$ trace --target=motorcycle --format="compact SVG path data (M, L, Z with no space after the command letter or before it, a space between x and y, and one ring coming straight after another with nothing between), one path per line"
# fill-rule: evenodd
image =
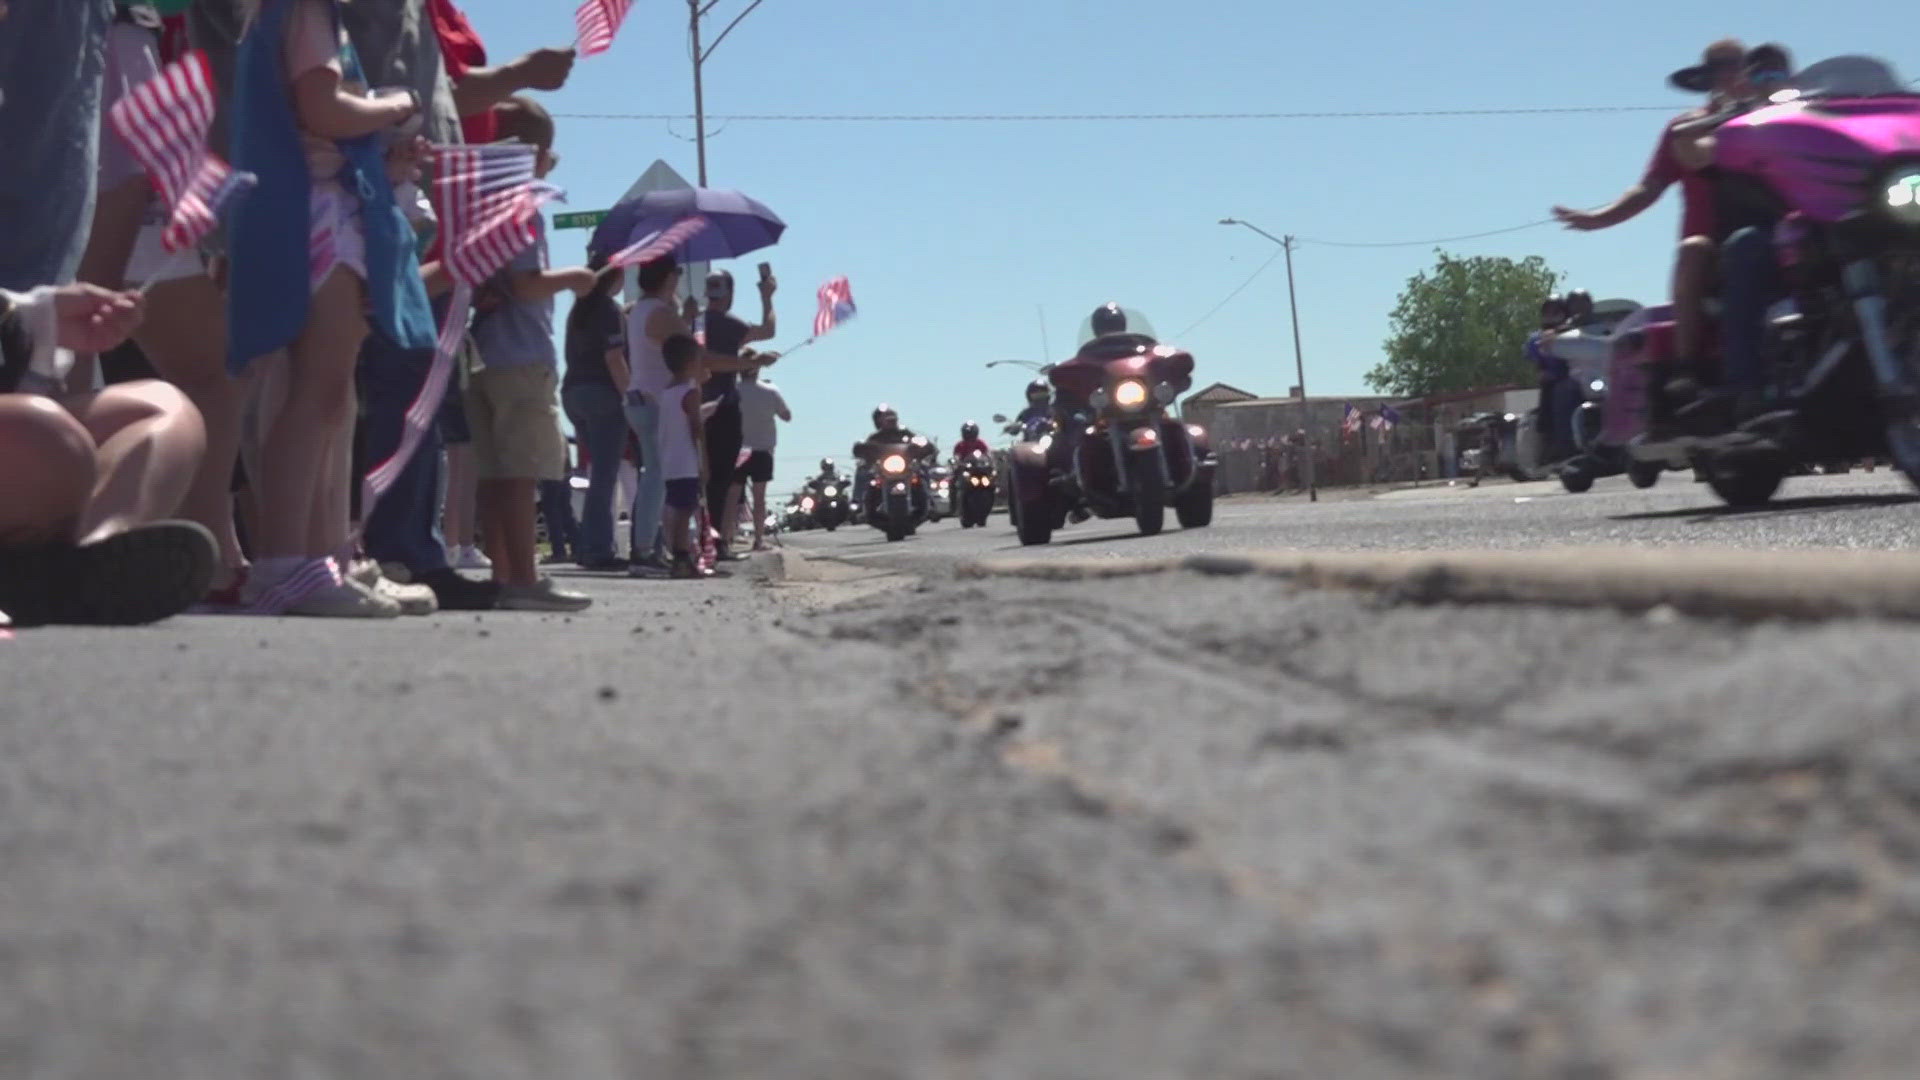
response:
M998 480L992 458L986 451L976 449L961 462L957 471L957 512L963 529L986 525L995 503Z
M931 499L924 461L933 448L924 438L916 437L909 442L855 444L855 459L872 462L870 483L860 496L866 522L884 532L889 542L897 542L914 533L919 525L928 520Z
M954 472L948 465L936 464L927 470L927 482L929 493L928 523L936 523L955 512Z
M1076 403L1068 423L1015 446L1011 455L1016 530L1023 545L1046 544L1071 515L1093 514L1104 518L1132 517L1143 536L1161 532L1169 505L1183 528L1203 528L1212 521L1216 462L1206 430L1171 417L1167 410L1190 377L1194 361L1190 353L1157 343L1145 318L1130 310L1126 315L1129 332L1096 337L1086 331L1077 357L1048 371L1057 400Z
M1805 466L1886 457L1920 486L1920 101L1884 62L1867 57L1840 57L1813 65L1759 109L1728 119L1717 129L1713 157L1731 195L1759 201L1775 214L1774 251L1788 283L1792 310L1769 313L1762 342L1767 397L1775 410L1745 421L1729 434L1652 442L1646 438L1653 373L1669 371L1673 353L1671 305L1643 310L1614 353L1604 436L1644 465L1696 469L1724 502L1740 508L1769 503L1785 477Z
M1463 475L1471 475L1476 486L1481 479L1494 475L1505 475L1517 482L1525 482L1534 478L1518 461L1518 432L1520 417L1513 413L1482 412L1464 418L1455 428L1456 440L1472 444L1460 453L1460 470Z
M1657 482L1665 467L1634 462L1624 445L1612 443L1606 438L1605 421L1614 352L1629 323L1643 308L1630 300L1608 300L1596 304L1592 316L1577 326L1557 333L1545 349L1568 364L1568 379L1579 401L1572 411L1567 432L1545 432L1550 443L1557 434L1574 452L1562 462L1549 466L1569 493L1585 493L1597 479L1625 473L1637 488L1649 488Z
M818 477L810 482L806 493L803 497L803 504L816 524L831 533L848 521L850 514L850 504L849 495L842 481L836 477Z

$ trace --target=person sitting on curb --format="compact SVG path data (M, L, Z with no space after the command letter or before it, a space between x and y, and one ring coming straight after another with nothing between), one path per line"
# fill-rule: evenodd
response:
M144 305L138 292L118 292L86 283L16 293L0 289L0 609L15 625L70 624L131 625L149 623L183 611L205 596L219 560L213 534L194 522L169 520L181 508L205 453L205 432L198 411L178 389L153 379L122 383L89 394L61 394L73 351L100 353L121 345L142 319Z

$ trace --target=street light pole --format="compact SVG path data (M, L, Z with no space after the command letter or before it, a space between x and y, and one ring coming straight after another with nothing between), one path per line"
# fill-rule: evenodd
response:
M730 22L712 42L702 48L701 22L720 1L716 0L687 0L689 9L689 27L693 68L695 118L699 186L705 188L708 182L706 159L706 128L704 110L703 68L705 63L724 40L744 19L760 6L763 0L754 0Z
M1246 227L1283 248L1286 262L1291 323L1295 349L1297 384L1308 435L1308 444L1305 448L1305 478L1309 491L1310 501L1317 501L1315 457L1312 435L1312 417L1304 375L1303 353L1298 315L1292 252L1297 244L1296 238L1291 235L1276 237L1251 223L1231 218L1220 220L1221 225L1238 225Z

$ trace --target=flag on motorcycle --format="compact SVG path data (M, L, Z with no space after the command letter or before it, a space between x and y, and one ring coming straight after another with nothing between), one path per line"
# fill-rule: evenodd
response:
M196 245L218 225L218 216L230 198L258 182L252 174L234 171L221 159L207 150L208 134L215 112L214 82L205 52L195 51L163 69L157 76L131 89L110 108L107 119L158 190L168 211L168 222L161 239L163 249L171 254Z
M633 0L584 0L576 12L576 48L582 57L604 53L611 46Z
M821 286L818 292L819 309L814 324L813 331L814 337L820 337L836 328L841 323L852 318L857 314L848 279L843 276L831 280Z

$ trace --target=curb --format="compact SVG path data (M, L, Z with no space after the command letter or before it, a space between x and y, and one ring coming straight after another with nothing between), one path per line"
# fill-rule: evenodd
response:
M1186 571L1212 576L1257 576L1278 578L1305 587L1372 592L1415 604L1518 603L1642 612L1664 607L1689 615L1718 618L1820 620L1846 618L1920 619L1920 556L1897 552L1750 551L1697 548L1584 548L1501 551L1346 553L1269 551L1139 560L998 559L963 564L961 578L1013 577L1059 581L1092 580Z

